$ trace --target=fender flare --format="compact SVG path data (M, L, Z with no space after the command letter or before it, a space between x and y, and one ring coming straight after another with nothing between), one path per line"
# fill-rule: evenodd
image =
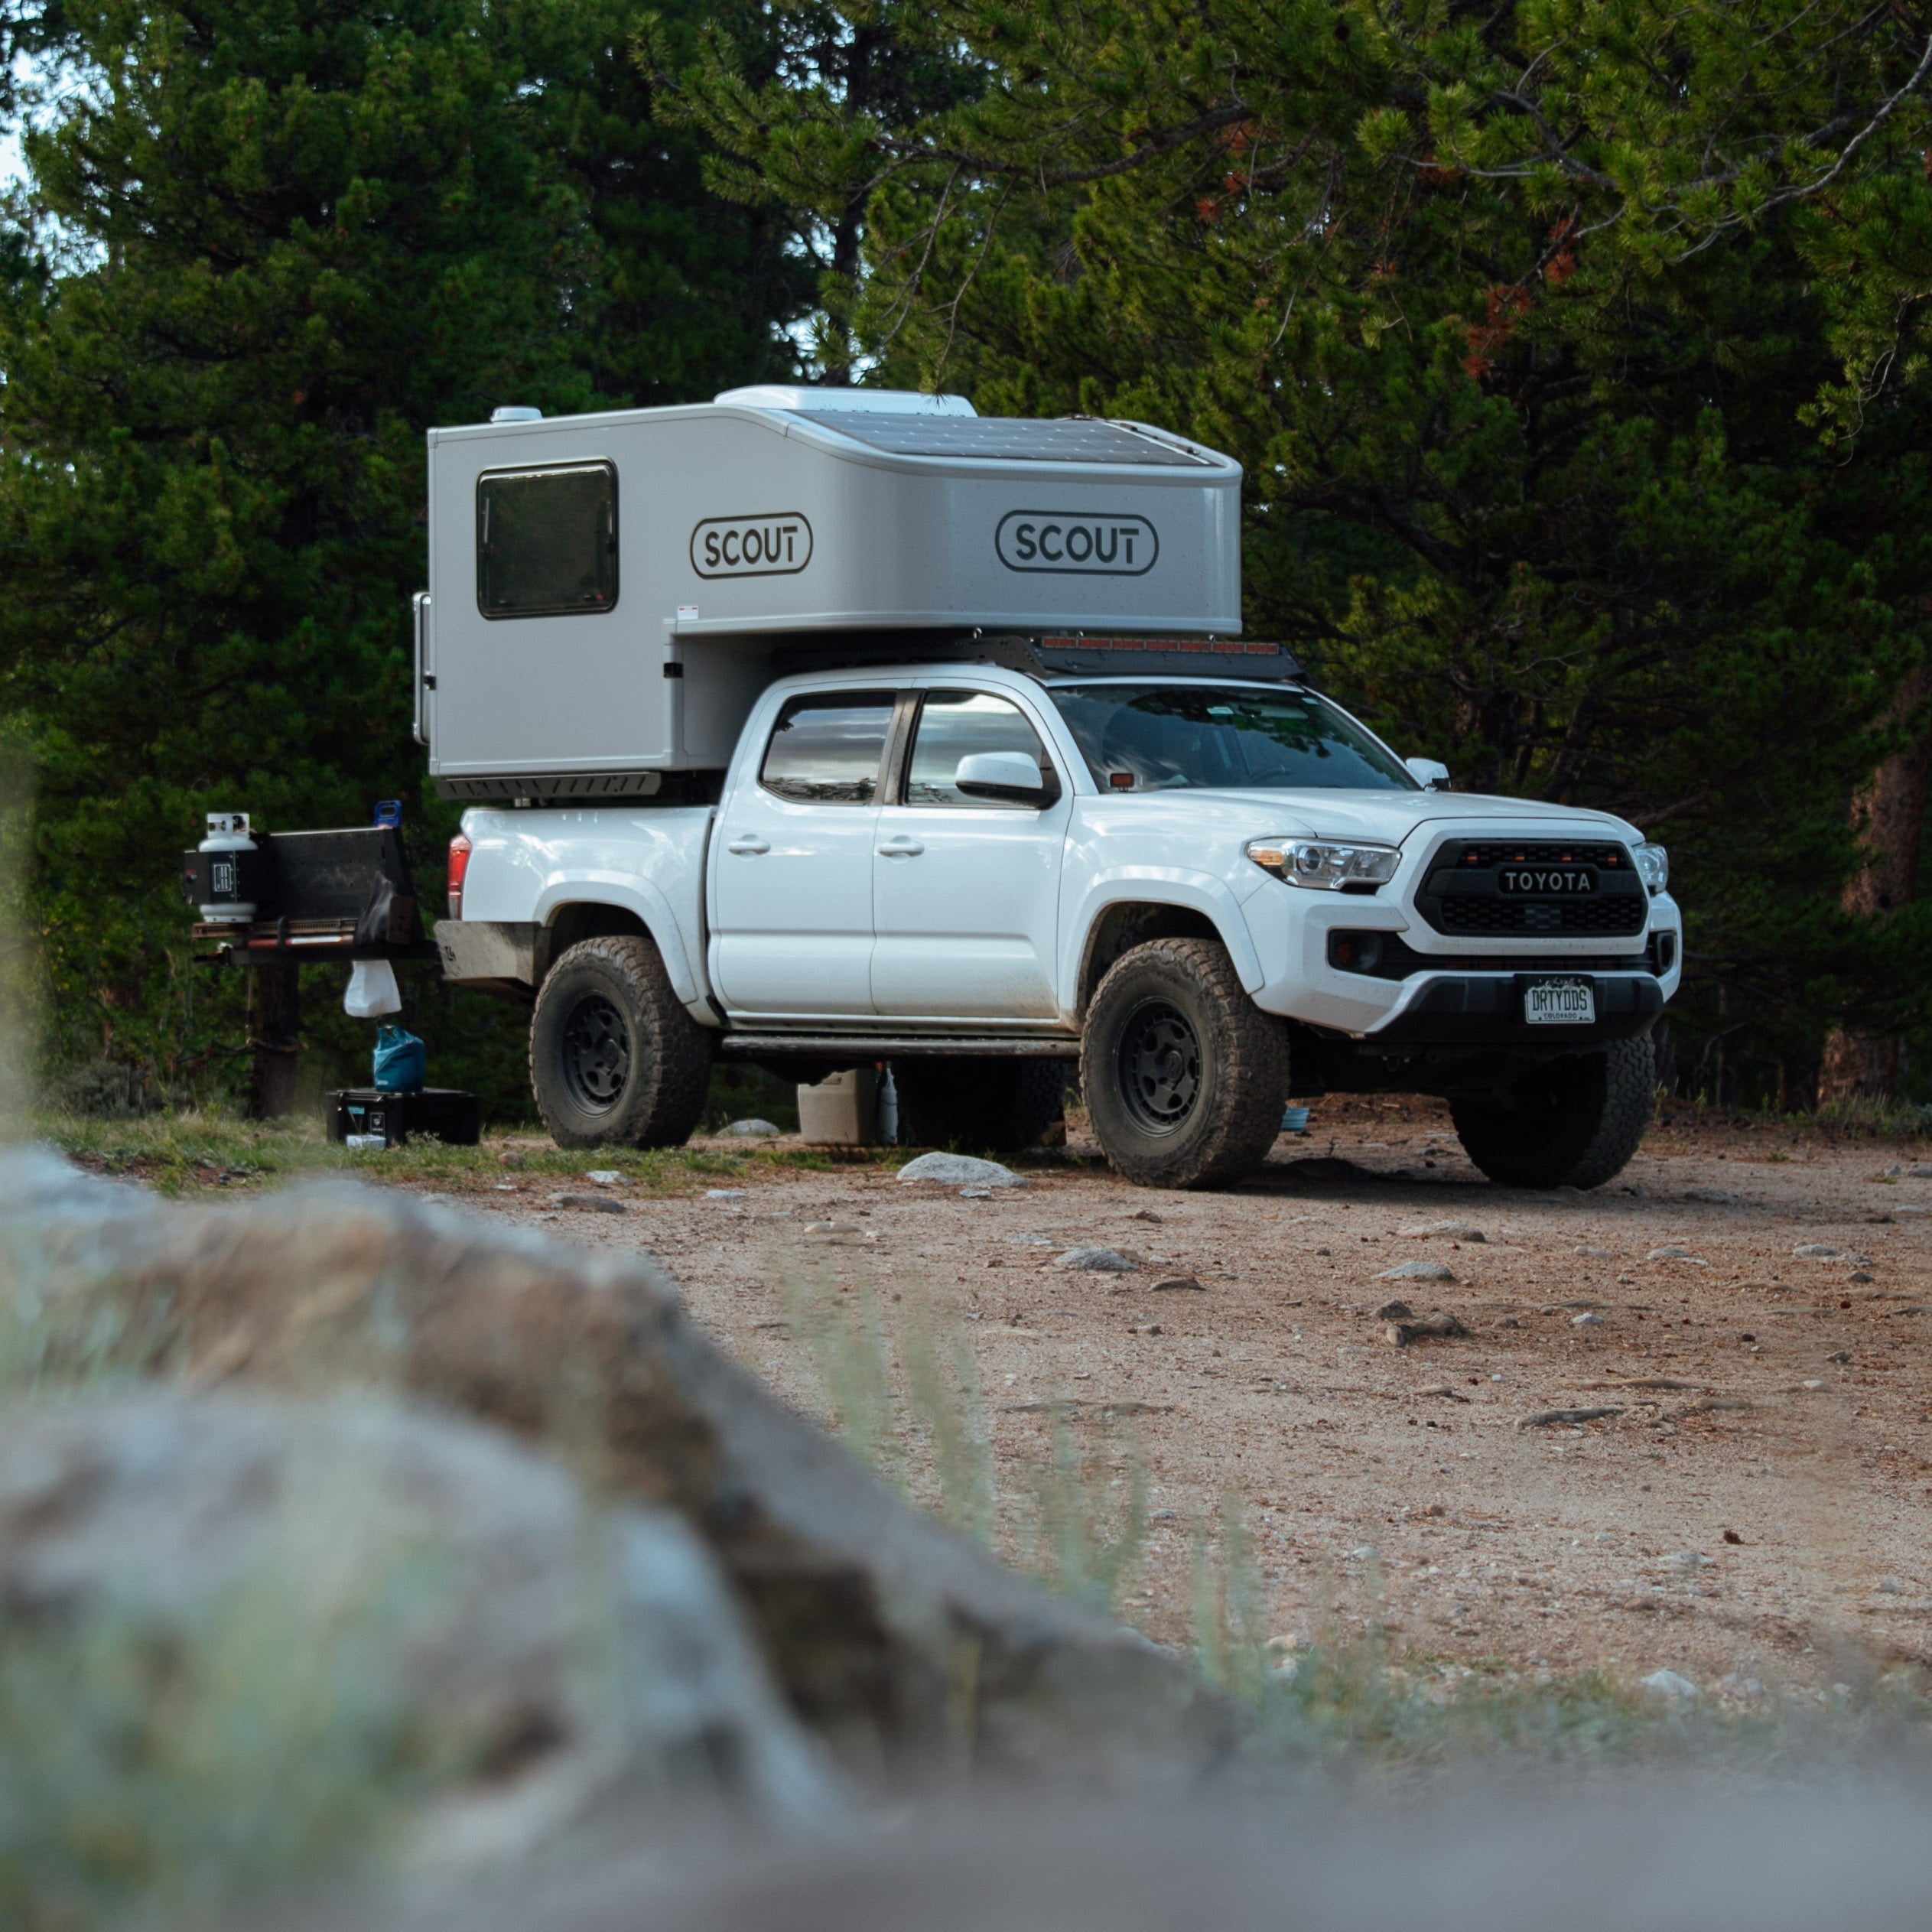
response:
M669 901L655 886L634 876L588 870L553 879L546 883L535 904L535 919L540 926L549 927L561 907L577 904L608 905L629 912L639 919L659 951L676 997L688 1007L702 1001L703 990L691 966L683 937Z
M1101 916L1113 906L1127 904L1166 905L1199 913L1208 919L1221 938L1244 990L1253 995L1264 987L1267 978L1238 900L1224 881L1210 874L1175 867L1151 866L1113 868L1091 881L1065 930L1067 936L1059 964L1059 1002L1064 1014L1078 1012L1080 977L1093 929Z

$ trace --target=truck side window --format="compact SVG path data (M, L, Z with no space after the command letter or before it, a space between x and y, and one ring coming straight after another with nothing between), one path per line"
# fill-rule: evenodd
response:
M895 704L891 694L842 692L795 698L785 702L766 750L759 782L779 797L800 802L861 805L876 802Z
M613 464L600 462L484 473L476 484L478 605L483 616L492 619L601 612L616 605L618 588L616 475Z
M948 806L996 810L1029 808L1016 802L969 796L960 792L953 780L960 759L971 754L1001 751L1022 752L1048 772L1052 764L1035 730L1017 707L1006 699L987 694L961 691L935 691L925 694L906 780L905 801L909 805Z

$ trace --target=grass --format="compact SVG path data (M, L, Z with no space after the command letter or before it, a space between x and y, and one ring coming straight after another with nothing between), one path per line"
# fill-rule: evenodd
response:
M141 1179L165 1195L264 1186L332 1175L377 1182L409 1182L457 1190L495 1185L510 1170L525 1177L569 1182L592 1169L614 1170L647 1192L685 1192L697 1184L729 1186L733 1178L774 1169L821 1170L898 1166L906 1156L900 1150L781 1147L753 1141L739 1147L694 1147L649 1152L627 1148L564 1150L529 1127L495 1130L477 1147L447 1147L429 1139L387 1150L352 1150L327 1140L319 1121L255 1123L215 1112L184 1111L128 1120L43 1114L31 1124L37 1134L96 1172Z

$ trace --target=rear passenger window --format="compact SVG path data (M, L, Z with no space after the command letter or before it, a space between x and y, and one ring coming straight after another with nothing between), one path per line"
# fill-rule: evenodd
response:
M877 802L895 706L891 694L842 693L792 698L785 703L768 744L760 773L760 785L781 798L804 802L862 805Z
M616 477L613 464L597 463L484 473L476 486L478 603L485 617L503 618L599 612L613 608L617 597Z
M958 790L954 776L961 759L976 753L1003 751L1022 753L1046 771L1050 763L1036 732L1017 707L1006 699L981 692L935 691L925 697L906 782L905 796L907 805L971 807L997 810L1016 808L1013 802L968 795Z

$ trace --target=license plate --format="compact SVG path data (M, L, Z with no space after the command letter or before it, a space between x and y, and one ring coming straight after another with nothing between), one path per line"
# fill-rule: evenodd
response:
M1598 874L1591 868L1524 867L1504 868L1497 875L1498 890L1503 896L1516 896L1556 897L1592 896L1598 891Z
M1525 1020L1531 1025L1592 1024L1595 1020L1593 984L1586 981L1558 981L1534 984L1525 989Z

